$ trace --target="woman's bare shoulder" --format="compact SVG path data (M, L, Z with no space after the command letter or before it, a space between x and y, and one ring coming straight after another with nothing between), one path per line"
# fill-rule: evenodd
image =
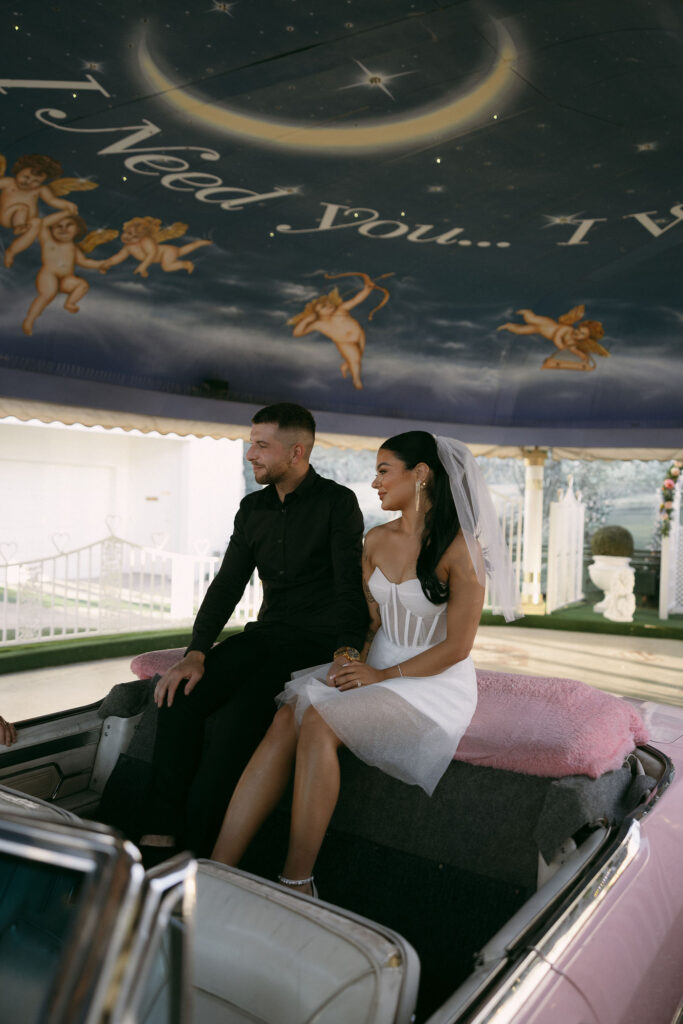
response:
M365 536L365 545L371 548L382 542L382 539L386 537L387 533L392 525L392 522L378 525L370 529Z
M381 524L370 529L365 536L364 542L363 557L364 561L374 564L378 554L386 543L389 536L392 523Z

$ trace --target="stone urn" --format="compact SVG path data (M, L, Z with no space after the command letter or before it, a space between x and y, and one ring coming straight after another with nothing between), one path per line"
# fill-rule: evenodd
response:
M633 539L629 531L620 526L600 528L591 539L591 548L593 555L593 561L588 568L590 579L596 587L604 592L604 598L594 606L594 610L609 620L619 622L632 622L635 609L635 597L634 593L635 573L630 564L630 557L633 552Z

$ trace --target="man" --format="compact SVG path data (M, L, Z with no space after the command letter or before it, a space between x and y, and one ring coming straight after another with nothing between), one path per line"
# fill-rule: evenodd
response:
M153 697L160 710L152 773L153 817L140 841L149 863L183 842L201 856L210 852L230 796L247 761L269 725L275 710L273 699L296 669L355 656L362 646L367 625L367 608L362 590L361 559L363 520L355 495L349 489L318 476L309 462L315 431L313 415L301 406L282 402L260 410L252 419L251 442L247 455L257 481L264 489L246 496L241 503L224 560L197 614L189 647L182 658L157 681ZM264 595L257 621L212 647L241 596L255 567L262 581Z

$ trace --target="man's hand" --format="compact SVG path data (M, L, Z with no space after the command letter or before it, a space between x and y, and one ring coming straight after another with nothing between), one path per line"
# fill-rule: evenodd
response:
M0 716L0 744L8 746L12 745L17 740L17 733L14 725L8 722Z
M333 661L327 674L326 679L326 684L329 686L335 686L336 684L335 680L340 670L351 663L349 659L342 656Z
M171 706L178 687L183 681L187 680L184 691L187 696L201 679L204 673L205 653L198 651L189 651L184 657L164 673L157 683L154 692L154 701L159 708L166 702Z

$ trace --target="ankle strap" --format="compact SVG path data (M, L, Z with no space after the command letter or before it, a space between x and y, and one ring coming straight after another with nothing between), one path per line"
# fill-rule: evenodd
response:
M314 879L313 875L306 878L294 880L286 877L282 875L278 875L278 881L285 886L298 887L313 883Z

